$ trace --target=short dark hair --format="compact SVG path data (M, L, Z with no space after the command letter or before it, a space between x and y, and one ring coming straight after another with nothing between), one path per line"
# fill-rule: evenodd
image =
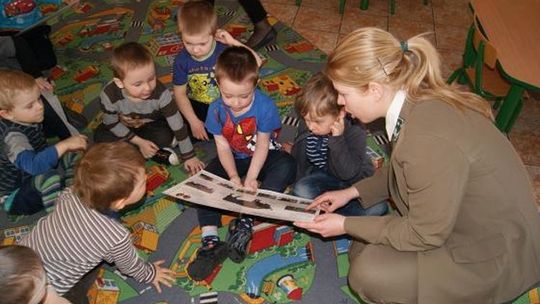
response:
M301 93L297 97L294 104L294 108L299 116L304 117L310 114L320 116L331 115L338 116L342 107L337 102L338 95L330 79L322 73L320 72L313 75L306 83Z
M231 46L224 50L217 59L215 70L216 79L219 84L221 79L226 78L234 82L241 82L245 80L252 81L255 86L259 78L259 67L256 58L250 50L242 46Z
M123 80L127 72L136 68L144 66L154 62L151 54L147 48L140 44L136 42L127 42L115 48L113 52L111 60L111 64L114 76L115 77Z
M90 208L103 212L109 210L111 206L115 201L129 197L135 187L140 169L144 170L145 159L138 150L132 145L126 142L120 141L109 143L99 143L94 145L85 153L76 166L73 187L74 192L79 196L82 202Z

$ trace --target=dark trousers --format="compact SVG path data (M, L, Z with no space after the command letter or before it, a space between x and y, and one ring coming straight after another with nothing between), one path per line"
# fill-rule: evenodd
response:
M72 288L63 295L64 298L68 300L72 303L83 304L88 304L88 299L87 295L88 291L92 285L96 280L98 276L99 269L102 267L103 263L101 263L92 270L83 276L80 281L75 284Z
M161 148L164 147L170 147L174 137L173 133L165 119L162 119L147 123L139 128L130 128L130 130L140 137L147 140L151 141ZM111 132L104 124L100 124L95 131L94 136L94 140L96 143L101 142L113 142L118 141L123 139L118 137Z
M265 18L266 18L267 13L259 0L239 0L240 5L241 5L246 12L252 23L255 24L261 21ZM215 0L208 0L206 1L210 3L214 5Z
M44 209L44 207L41 192L34 187L32 178L27 178L18 189L18 191L13 200L12 206L8 212L12 215L28 215L36 213Z
M46 138L57 137L61 140L71 137L71 133L70 132L60 117L56 113L52 107L50 106L48 101L44 98L42 98L43 102L44 110L44 119L42 124Z
M16 49L15 53L17 60L23 71L31 75L35 78L42 76L42 71L52 68L56 65L57 61L53 46L49 38L49 34L52 28L48 25L40 25L31 30L16 36L12 36L13 41Z
M350 185L344 182L322 169L314 169L309 171L306 175L297 181L293 187L293 195L309 199L313 199L327 191L340 190L350 187ZM388 211L388 206L387 201L383 201L372 206L366 209L361 206L360 202L356 199L350 201L345 205L334 212L344 216L380 216L386 214Z
M191 104L195 114L199 120L200 120L204 123L205 123L208 112L209 106L209 104L204 103L194 100L190 99ZM199 141L201 141L200 140L194 137L190 126L188 122L187 124L187 119L182 115L188 129L188 133L193 144ZM207 129L207 132L209 139L213 139L213 134L211 134Z
M294 159L290 154L280 151L270 150L257 179L261 182L261 189L265 189L278 192L283 192L294 180L296 172L296 167ZM220 226L221 220L221 214L219 209L197 206L197 213L200 226ZM221 163L216 156L205 169L205 170L228 180L229 178ZM244 177L247 173L251 162L251 157L244 159L235 159L235 164L240 177Z

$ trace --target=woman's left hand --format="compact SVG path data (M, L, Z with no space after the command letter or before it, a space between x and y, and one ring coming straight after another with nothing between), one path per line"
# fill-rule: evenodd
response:
M319 234L324 237L330 237L335 236L342 235L346 233L344 227L345 217L341 215L333 213L325 213L315 217L313 222L299 222L299 221L292 223L298 227L303 228L311 232Z
M229 46L232 46L236 44L237 40L233 38L231 34L225 30L221 29L219 29L216 31L215 38L218 42L220 42Z

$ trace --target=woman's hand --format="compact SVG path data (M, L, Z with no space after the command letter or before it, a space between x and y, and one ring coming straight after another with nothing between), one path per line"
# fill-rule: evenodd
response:
M305 209L310 209L319 208L323 210L328 213L332 212L348 203L351 200L358 197L358 193L355 187L350 187L345 189L336 191L332 191L326 192L319 196L314 199L314 201Z
M294 222L293 224L298 227L305 229L311 232L319 234L324 237L330 237L335 236L342 235L346 233L344 227L345 217L341 215L332 213L325 213L327 214L322 214L315 217L313 222Z

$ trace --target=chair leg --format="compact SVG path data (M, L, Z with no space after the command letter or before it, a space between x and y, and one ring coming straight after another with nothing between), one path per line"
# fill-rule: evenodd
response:
M522 109L523 105L523 98L519 98L521 99L519 100L515 110L507 126L506 131L507 134L510 133L510 132Z
M524 88L515 84L513 84L510 89L502 104L500 109L496 117L496 124L499 129L500 130L505 133L509 132L513 123L519 114L522 106L522 97Z
M345 5L345 1L347 0L339 0L339 12L341 15L344 13Z
M369 0L361 0L360 5L360 9L363 10L367 10L369 5Z
M457 79L458 79L458 83L463 84L461 83L460 83L460 79L462 79L464 71L463 68L458 68L460 69L455 70L450 76L447 81L447 84L451 84Z

